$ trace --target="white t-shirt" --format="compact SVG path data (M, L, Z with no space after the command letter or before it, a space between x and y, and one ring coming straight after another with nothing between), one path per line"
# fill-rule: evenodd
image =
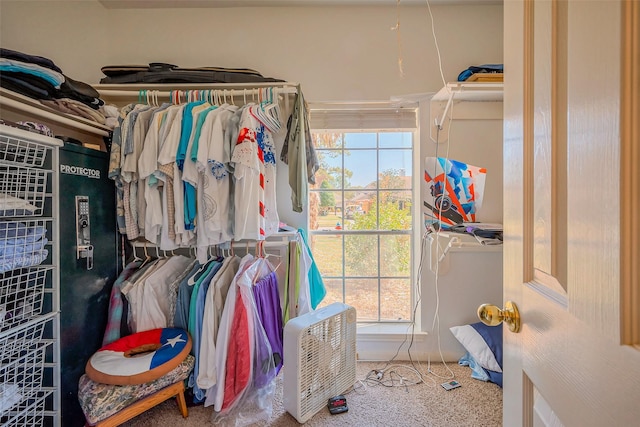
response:
M237 107L225 104L208 116L203 125L200 143L198 147L196 166L203 179L202 192L199 191L199 204L198 211L200 224L205 224L199 228L199 232L205 232L210 244L218 244L233 239L229 218L230 188L230 175L226 166L229 160L225 158L224 141L224 131L229 117L234 114Z
M248 239L260 240L264 238L259 231L264 229L264 218L260 213L260 207L264 199L264 192L260 184L260 178L264 173L264 165L259 158L259 150L255 130L257 121L250 115L249 108L245 106L240 122L240 130L238 136L238 142L233 151L231 162L234 166L234 180L235 184L234 195L234 235L235 240Z

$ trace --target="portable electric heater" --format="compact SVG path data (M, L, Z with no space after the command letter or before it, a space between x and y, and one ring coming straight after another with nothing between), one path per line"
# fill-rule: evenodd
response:
M325 307L290 320L284 327L283 403L286 410L300 423L304 423L326 406L329 399L345 392L356 382L356 309L341 303L334 303Z

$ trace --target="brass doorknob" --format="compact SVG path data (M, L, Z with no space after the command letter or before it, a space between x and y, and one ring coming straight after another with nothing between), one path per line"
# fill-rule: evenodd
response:
M506 301L504 310L494 305L488 304L483 304L478 308L477 313L480 320L485 324L491 326L497 326L503 321L507 324L510 331L516 333L520 331L521 320L518 309L515 303L508 301Z

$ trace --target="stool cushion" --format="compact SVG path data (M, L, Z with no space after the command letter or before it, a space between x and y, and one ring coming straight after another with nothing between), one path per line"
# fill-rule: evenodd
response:
M104 346L94 353L88 361L85 368L85 373L94 381L107 384L122 385L144 384L162 376L173 369L189 354L192 344L191 339L187 331L179 328L158 328L128 335Z
M93 381L86 374L82 375L79 381L78 394L79 403L85 415L88 424L93 425L109 417L130 405L170 385L186 379L194 367L195 357L188 355L178 366L163 376L147 383L134 385L110 385Z

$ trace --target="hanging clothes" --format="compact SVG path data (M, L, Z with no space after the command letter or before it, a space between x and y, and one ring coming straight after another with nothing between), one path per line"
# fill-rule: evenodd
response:
M205 304L201 335L199 362L199 371L196 379L198 387L205 390L214 386L217 381L217 373L215 361L216 343L222 313L230 285L240 266L240 258L235 256L225 258L222 266L212 281L207 292Z
M273 271L258 281L252 289L259 318L263 326L271 347L273 361L277 375L283 364L283 316L281 306L276 273Z
M320 167L320 165L310 133L308 108L299 85L295 100L293 111L287 122L287 133L280 158L284 163L289 165L289 182L292 192L292 209L296 212L301 212L307 204L308 183L315 184L315 174Z
M102 343L103 346L115 341L120 338L120 334L123 311L123 306L121 288L125 281L133 275L141 265L143 261L132 261L126 265L112 286L109 305L107 324Z
M206 394L205 407L213 405L216 412L222 409L225 392L225 387L227 363L227 358L229 350L229 344L235 332L231 327L234 318L238 294L238 288L237 283L253 259L252 255L248 254L241 259L238 271L229 288L220 323L216 345L215 362L217 375L216 384L207 390Z
M278 103L271 95L258 104L249 102L241 107L203 99L177 105L130 104L121 111L114 134L109 175L116 183L119 226L130 241L142 237L165 250L173 250L179 247L196 246L200 261L204 262L206 247L234 240L248 239L262 240L278 232L279 220L277 209L276 162L277 156L274 134L281 126Z
M305 229L298 229L298 233L301 238L303 246L307 253L311 262L309 269L308 278L311 307L314 311L324 298L326 295L326 289L320 272L313 258L313 255L311 249L308 244Z
M207 293L213 278L221 268L223 264L221 259L213 259L210 263L207 273L194 286L190 307L189 320L189 326L193 341L192 352L196 359L193 371L188 384L193 387L194 398L194 402L198 403L204 401L205 395L205 391L198 386L196 381L199 371L200 346L205 302Z

